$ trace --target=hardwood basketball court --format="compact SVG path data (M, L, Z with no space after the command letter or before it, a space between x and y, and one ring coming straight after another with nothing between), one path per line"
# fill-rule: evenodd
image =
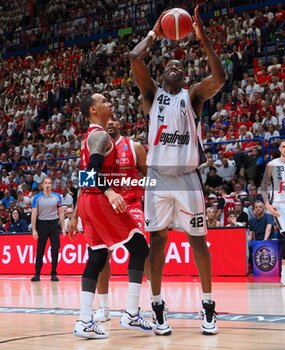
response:
M169 322L173 330L173 335L164 337L138 331L129 331L120 327L119 322L126 300L127 283L124 278L113 277L111 282L110 301L112 312L112 320L102 325L109 334L109 338L101 340L87 340L75 337L72 333L75 320L78 319L79 307L80 276L60 276L60 282L51 282L48 276L43 276L41 282L30 283L30 276L0 276L0 311L1 315L0 332L0 349L19 350L51 349L102 350L119 349L130 350L134 349L163 350L202 349L206 350L219 349L242 349L249 350L253 349L280 350L285 350L285 287L281 287L277 280L273 282L252 282L245 278L227 278L214 280L214 295L217 305L216 309L219 314L218 324L220 331L216 336L202 336L199 331L200 323L197 312L200 307L200 285L196 278L176 278L165 277L163 285L164 289L163 295L169 309ZM144 282L141 299L141 306L146 316L151 317L150 306L147 284Z

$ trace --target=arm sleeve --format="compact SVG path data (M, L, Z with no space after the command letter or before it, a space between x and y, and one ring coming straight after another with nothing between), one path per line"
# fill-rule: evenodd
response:
M104 161L104 157L102 154L96 153L90 156L88 167L88 170L92 170L93 168L96 172L97 180L97 188L103 193L110 188L110 187L105 179L105 177L104 175L100 173Z

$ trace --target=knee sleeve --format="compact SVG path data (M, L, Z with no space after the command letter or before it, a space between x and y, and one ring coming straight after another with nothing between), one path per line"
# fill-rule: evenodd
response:
M129 252L130 253L130 257L128 269L130 270L134 270L143 271L144 269L144 264L145 260L149 253L149 248L146 241L145 237L141 234L137 233L135 233L131 240L125 244L125 245Z
M88 248L88 254L89 254L87 263L85 269L83 273L83 278L87 278L89 279L96 280L97 281L99 274L102 270L105 265L108 254L108 253L107 249L103 249L93 250L89 247Z

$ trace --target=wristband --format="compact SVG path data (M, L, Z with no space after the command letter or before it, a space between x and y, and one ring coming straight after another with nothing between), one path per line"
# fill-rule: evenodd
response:
M157 36L155 32L156 31L150 30L147 35L147 36L151 36L153 39L154 40L155 40Z

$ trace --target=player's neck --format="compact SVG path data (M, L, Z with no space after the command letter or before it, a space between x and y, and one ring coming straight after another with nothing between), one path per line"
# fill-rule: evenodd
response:
M106 129L107 125L107 121L105 121L101 119L97 118L92 118L94 119L90 120L90 125L93 124L98 125L105 129Z
M172 95L176 95L179 94L182 89L182 87L179 83L179 85L176 85L170 86L164 83L163 85L163 89L167 92Z
M280 155L282 156L280 156L280 161L285 163L285 156Z

